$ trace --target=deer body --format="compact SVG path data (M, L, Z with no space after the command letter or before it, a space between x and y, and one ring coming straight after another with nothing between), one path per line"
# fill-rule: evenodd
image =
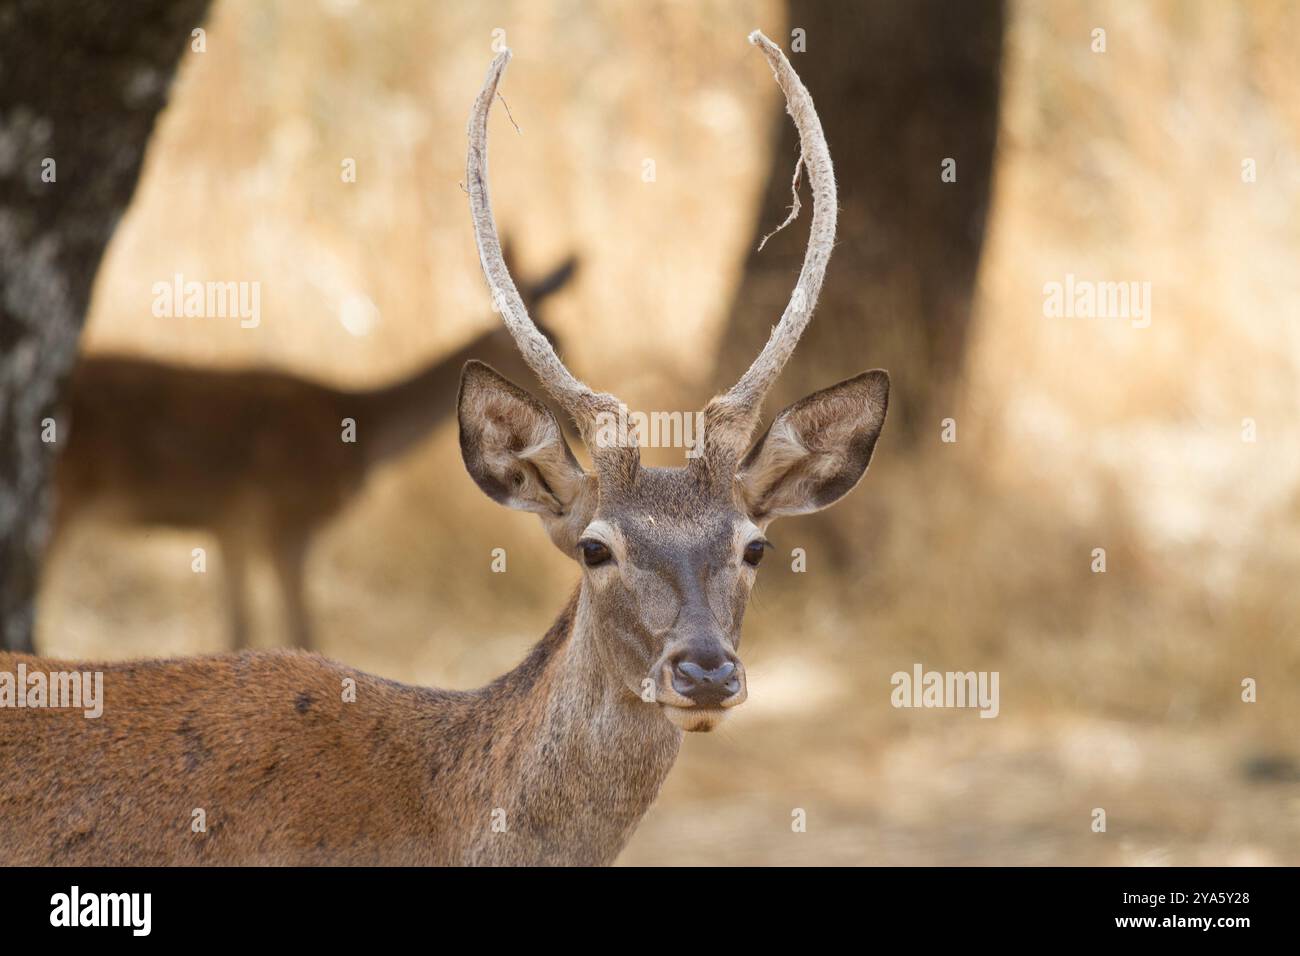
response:
M389 406L385 415L371 413L379 407L372 394L352 393L272 371L225 371L184 367L131 358L110 356L85 359L73 373L68 444L56 469L56 519L53 549L77 519L93 518L110 523L165 526L206 531L219 542L231 641L235 648L246 646L249 630L245 586L250 560L268 556L284 603L288 635L294 646L310 647L310 629L303 588L304 562L312 535L343 508L363 486L367 471L383 457L379 450L401 450L433 420L416 400L406 409ZM411 399L425 380L438 378L436 364L412 379ZM344 419L355 421L356 442L344 442Z
M248 652L238 656L90 666L104 673L104 714L87 720L80 711L0 709L0 865L604 864L612 862L655 797L677 754L681 732L591 666L581 600L576 594L548 634L516 669L484 688L467 692L432 690L382 680L310 654L290 651ZM0 672L57 672L86 666L0 653ZM343 701L347 679L355 681L355 702ZM195 810L203 810L205 830L194 831Z
M95 721L74 712L0 709L0 864L66 862L608 863L614 859L653 800L675 759L683 732L711 731L747 698L746 676L739 657L741 624L773 519L824 509L852 490L866 471L886 415L888 375L873 370L814 393L784 409L751 446L764 397L808 322L834 240L836 193L829 153L809 95L779 48L755 32L798 126L814 202L810 244L796 291L767 345L735 386L706 405L702 453L680 468L643 467L635 441L606 445L595 423L621 403L574 378L531 318L504 261L486 188L486 125L510 51L497 55L471 114L466 184L481 263L506 328L529 367L576 425L593 459L591 472L579 465L552 410L480 361L464 365L456 404L463 463L472 479L496 502L538 515L554 544L581 567L581 584L553 628L520 666L480 691L456 692L419 689L369 677L312 655L269 653L104 667L103 716ZM68 670L67 666L3 654L0 674L28 662L29 669ZM201 808L207 833L195 833L191 823ZM355 681L355 703L345 699L347 681Z

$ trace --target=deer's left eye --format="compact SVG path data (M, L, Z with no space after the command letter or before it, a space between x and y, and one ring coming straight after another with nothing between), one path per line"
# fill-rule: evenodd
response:
M579 542L579 547L585 564L590 567L598 566L609 561L612 556L608 547L601 542L589 539L585 539Z
M758 540L749 543L746 547L744 553L744 561L751 566L757 567L761 561L768 544L766 541Z

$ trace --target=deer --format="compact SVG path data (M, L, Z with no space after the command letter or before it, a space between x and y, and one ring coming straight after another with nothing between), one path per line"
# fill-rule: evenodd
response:
M739 656L741 622L775 519L824 509L857 486L869 464L887 412L889 377L874 369L811 394L782 410L752 444L764 399L810 319L835 236L836 190L830 153L810 95L779 47L757 30L748 38L765 54L798 129L814 202L808 248L792 298L761 352L735 384L706 403L702 453L679 467L642 467L635 433L611 442L599 422L619 401L575 379L532 320L503 260L487 186L487 119L511 51L496 55L470 115L466 188L481 266L509 334L555 403L571 417L591 458L591 468L580 465L552 410L488 365L471 359L462 370L456 405L463 462L471 478L492 500L539 516L554 545L580 566L579 582L551 627L517 667L476 691L430 689L373 677L314 654L282 649L189 659L103 665L101 718L50 708L0 709L0 864L278 864L603 865L613 863L666 780L686 733L710 732L747 699L746 673ZM0 653L0 672L87 672L89 666Z
M56 467L56 511L49 555L65 537L70 525L88 519L119 525L166 526L204 531L218 540L230 646L237 651L248 646L250 630L246 587L252 559L265 558L273 570L291 646L311 648L312 632L304 591L304 563L314 534L354 499L375 467L402 456L452 415L455 384L466 361L476 357L529 376L508 333L498 326L397 382L371 390L345 390L277 371L204 369L115 354L83 356L73 371L68 406L69 438ZM521 293L534 310L569 282L577 266L572 255ZM552 342L555 336L543 326L543 335Z

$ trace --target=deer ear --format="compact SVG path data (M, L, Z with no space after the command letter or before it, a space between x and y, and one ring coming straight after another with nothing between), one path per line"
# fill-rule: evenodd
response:
M888 373L875 369L809 395L782 411L740 464L738 480L742 498L753 521L761 523L780 516L809 513L828 507L855 487L866 470L885 419L889 388Z
M460 444L463 460L471 477L489 497L512 508L541 514L545 518L563 518L582 496L588 479L566 442L554 414L538 400L482 362L469 360L462 372L458 401Z

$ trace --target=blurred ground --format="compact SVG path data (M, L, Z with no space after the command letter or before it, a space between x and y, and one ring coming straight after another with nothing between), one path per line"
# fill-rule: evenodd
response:
M751 699L715 736L690 738L663 794L622 858L625 863L1300 864L1300 592L1299 297L1300 9L1283 3L1204 2L1012 5L995 200L958 441L895 455L887 429L866 482L835 514L861 545L848 564L830 567L795 519L778 525L745 625ZM385 5L383 17L334 0L322 4L219 2L204 55L191 57L151 153L141 190L101 273L85 346L232 365L262 362L345 383L382 382L465 340L490 323L461 191L465 118L499 25L517 54L504 90L523 137L494 116L494 202L526 265L539 268L575 250L584 269L551 311L576 369L637 407L676 408L663 371L702 384L750 232L776 90L743 38L755 26L783 35L778 3L649 3L638 17L605 2L579 17L553 4ZM445 686L475 687L514 664L552 620L577 575L529 518L496 507L467 478L446 432L379 477L312 552L308 594L326 653L390 677ZM218 576L190 574L191 533L123 532L78 528L47 574L39 611L41 650L62 656L125 658L223 649ZM262 328L151 317L149 286L178 272L263 282ZM892 709L889 676L917 662L932 670L999 670L1002 715ZM1043 318L1043 284L1066 277L1153 283L1153 324ZM808 547L808 573L794 575L779 555ZM509 573L490 573L491 548L508 548ZM358 183L340 184L339 162L357 158ZM1240 701L1242 678L1258 680L1258 703ZM1091 52L1090 31L1107 28L1107 53ZM1089 571L1095 547L1107 548L1107 573ZM1242 158L1256 159L1258 182L1241 182ZM790 832L793 809L808 811L807 833ZM1090 832L1096 807L1107 810L1107 833ZM1256 421L1258 440L1242 442L1242 419ZM641 181L645 158L655 159L656 181Z

